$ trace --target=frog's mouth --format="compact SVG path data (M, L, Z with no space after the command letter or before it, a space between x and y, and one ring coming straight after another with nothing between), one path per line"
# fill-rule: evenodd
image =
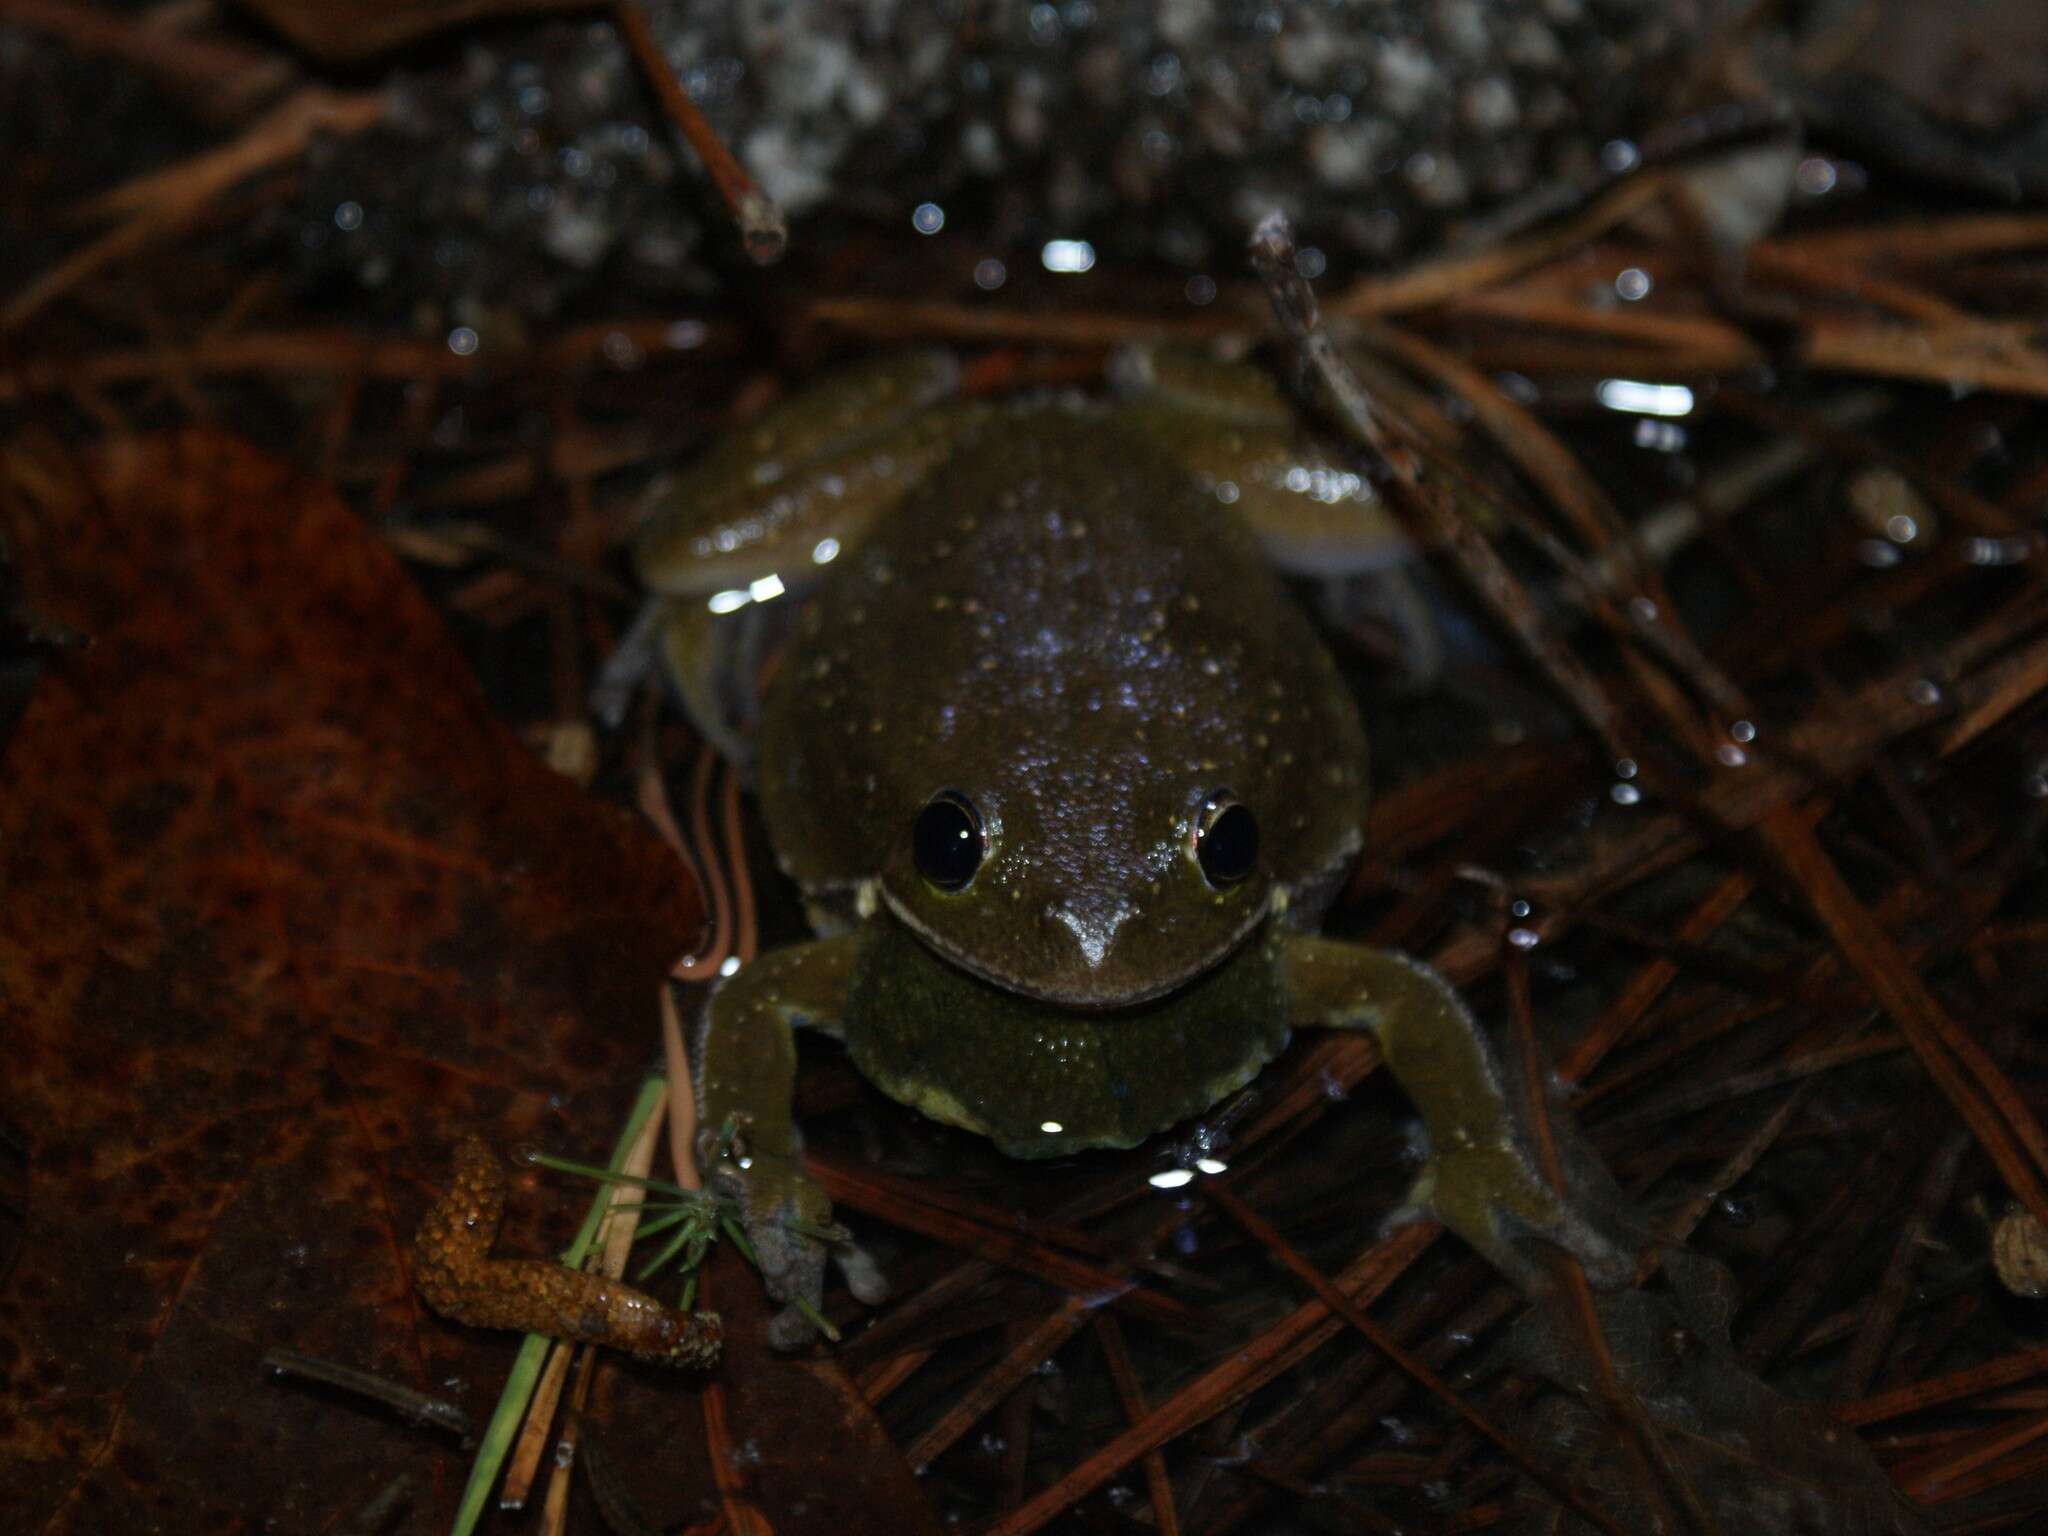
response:
M1247 901L1238 923L1177 960L1163 974L1149 965L1141 971L1129 964L1119 964L1113 947L1075 933L1075 943L1086 962L1060 975L1050 967L1036 973L993 966L966 946L938 931L884 884L881 893L886 909L939 959L983 982L1034 1001L1077 1011L1106 1012L1145 1004L1193 984L1216 969L1238 951L1277 909L1274 898Z

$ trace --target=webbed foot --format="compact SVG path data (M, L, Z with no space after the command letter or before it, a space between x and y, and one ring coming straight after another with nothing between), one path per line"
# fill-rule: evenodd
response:
M713 1190L740 1203L741 1223L769 1296L783 1306L769 1325L769 1343L778 1350L796 1350L813 1343L821 1330L827 1258L838 1268L851 1294L864 1305L875 1306L888 1298L889 1286L878 1264L834 1218L829 1197L788 1159L717 1155L707 1148Z
M1546 1269L1530 1248L1532 1238L1572 1253L1597 1287L1627 1285L1634 1276L1637 1239L1618 1191L1561 1106L1542 1105L1547 1126L1533 1124L1531 1096L1513 1063L1500 1061L1479 1025L1447 982L1424 964L1398 953L1302 935L1287 942L1289 1001L1305 1022L1372 1031L1391 1070L1421 1113L1430 1147L1407 1207L1441 1221L1525 1288L1546 1283ZM1553 1164L1561 1176L1555 1187L1546 1172Z

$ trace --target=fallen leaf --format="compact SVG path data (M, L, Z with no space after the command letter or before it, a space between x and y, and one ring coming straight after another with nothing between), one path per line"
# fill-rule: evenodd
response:
M201 432L119 443L80 465L53 450L14 453L0 482L0 527L33 620L89 638L52 655L0 764L0 1007L7 1047L0 1116L24 1148L22 1240L0 1275L0 1502L12 1531L335 1529L405 1477L406 1531L444 1530L468 1463L450 1438L343 1393L269 1378L258 1361L275 1344L374 1373L487 1418L517 1340L456 1327L423 1312L410 1283L406 1245L464 1130L586 1154L607 1145L655 1048L657 981L700 928L700 906L677 861L642 824L552 774L494 718L437 617L382 546L332 495L232 439ZM741 1353L722 1370L742 1438L771 1432L745 1404L769 1393L782 1435L816 1482L884 1457L911 1530L929 1518L898 1456L804 1366ZM649 1432L696 1443L636 1473L682 1507L710 1493L696 1378L619 1365L614 1372ZM545 1254L563 1246L589 1190L519 1178L499 1251ZM600 1528L586 1504L571 1528ZM781 1372L791 1388L742 1378Z

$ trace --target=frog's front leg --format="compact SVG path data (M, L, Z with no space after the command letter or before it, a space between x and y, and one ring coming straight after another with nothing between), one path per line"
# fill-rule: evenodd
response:
M797 1058L793 1030L807 1026L837 1036L857 947L857 934L846 934L769 952L721 983L709 999L698 1055L699 1159L716 1190L736 1196L768 1290L786 1309L771 1323L770 1340L779 1347L796 1347L812 1337L812 1326L795 1303L821 1303L826 1252L830 1247L855 1295L870 1305L885 1298L886 1285L876 1267L833 1222L829 1200L801 1169L801 1140L791 1111Z
M1553 1242L1576 1255L1598 1285L1625 1285L1634 1273L1633 1238L1618 1208L1618 1195L1560 1109L1552 1123L1565 1166L1565 1191L1555 1190L1544 1175L1528 1120L1524 1087L1496 1056L1481 1027L1448 982L1419 961L1398 952L1305 935L1289 939L1282 959L1292 1014L1303 1026L1371 1029L1389 1067L1422 1115L1430 1154L1411 1198L1527 1289L1541 1287L1545 1276L1522 1245L1531 1236Z

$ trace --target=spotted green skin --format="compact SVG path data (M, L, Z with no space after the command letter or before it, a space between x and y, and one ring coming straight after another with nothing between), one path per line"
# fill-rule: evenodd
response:
M1241 1088L1305 1025L1371 1030L1421 1110L1434 1147L1417 1199L1504 1265L1515 1261L1514 1233L1541 1231L1616 1272L1616 1249L1544 1187L1485 1037L1443 980L1403 956L1314 937L1313 930L1364 835L1367 749L1356 709L1324 645L1265 562L1257 520L1217 493L1216 410L1059 403L959 405L914 364L895 363L878 386L881 428L861 426L858 375L824 387L835 427L822 433L798 407L756 438L777 460L755 478L786 486L761 513L720 480L697 489L716 516L677 506L642 539L643 569L668 599L666 651L689 698L708 626L699 599L727 570L760 571L827 532L845 548L811 578L797 633L764 699L756 758L761 807L781 866L802 887L821 938L767 954L715 989L697 1053L703 1151L715 1180L740 1195L771 1293L794 1304L820 1298L831 1208L804 1173L791 1107L799 1026L839 1034L860 1070L891 1096L1025 1158L1138 1143ZM941 890L915 868L910 830L919 810L941 789L969 796L988 828L986 857L963 889ZM1205 878L1195 845L1203 805L1226 789L1259 817L1262 851L1250 877L1221 887ZM824 489L792 462L794 441L831 469ZM847 1276L864 1299L880 1295L879 1276L852 1266ZM787 1309L771 1335L789 1345L808 1331ZM885 495L881 466L906 468L901 494Z
M1183 986L1240 946L1282 895L1312 924L1333 878L1360 846L1365 805L1366 745L1355 707L1310 623L1266 567L1250 530L1148 441L1088 413L1047 406L1005 414L983 426L821 583L765 704L760 747L761 804L782 865L807 891L824 896L878 878L885 908L954 966L1044 1004L1089 1010L1130 1006ZM937 790L966 793L989 826L989 852L965 890L942 891L917 872L905 828ZM1212 887L1194 857L1194 825L1208 796L1227 788L1260 818L1261 867L1238 885Z

